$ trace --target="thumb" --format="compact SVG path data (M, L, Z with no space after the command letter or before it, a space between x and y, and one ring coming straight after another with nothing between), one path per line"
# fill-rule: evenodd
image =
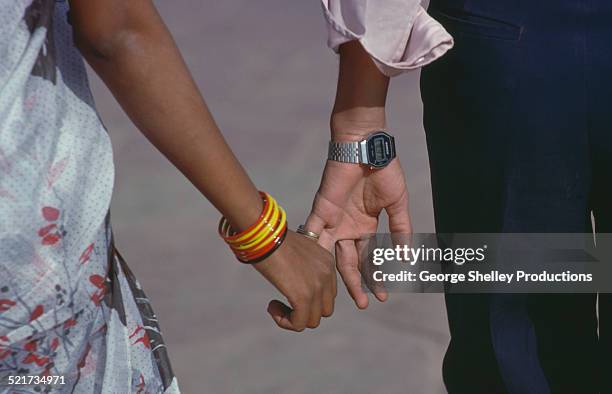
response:
M284 329L298 332L303 331L305 327L305 323L299 322L296 321L295 323L292 321L292 315L294 312L290 307L278 300L272 300L268 305L268 312L278 326ZM293 320L298 320L295 317Z

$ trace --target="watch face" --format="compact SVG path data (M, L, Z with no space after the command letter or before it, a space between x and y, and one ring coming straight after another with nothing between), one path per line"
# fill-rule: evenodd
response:
M384 132L378 132L369 136L367 140L367 150L369 165L378 168L384 167L389 164L389 162L395 158L395 147L393 137Z

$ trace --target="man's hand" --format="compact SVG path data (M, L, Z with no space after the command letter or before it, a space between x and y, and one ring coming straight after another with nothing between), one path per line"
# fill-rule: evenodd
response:
M403 171L397 157L384 169L373 170L359 165L328 161L324 171L320 187L313 204L313 208L305 226L307 230L320 234L319 243L330 251L335 247L337 267L350 294L359 308L367 308L368 298L361 286L361 266L359 260L359 250L365 243L359 239L377 231L379 215L384 208L389 217L390 233L408 233L412 232L408 208L408 198ZM358 41L351 41L340 46L340 63L336 98L330 121L332 141L361 141L373 132L385 128L385 108L389 78L380 72L368 54ZM372 288L376 298L381 301L386 300L387 294L383 288Z
M389 217L389 231L393 233L408 233L412 231L408 207L408 194L405 183L404 174L397 157L385 169L373 170L358 165L328 161L324 171L320 187L316 195L311 213L306 224L306 229L320 234L319 243L330 251L335 247L337 268L350 294L358 308L365 309L368 305L368 298L361 285L361 271L362 267L359 257L359 252L362 246L361 238L377 232L379 215L384 208ZM385 289L376 287L373 291L378 301L385 301L387 297Z
M274 300L269 303L268 311L279 327L286 329L300 332L307 328L315 328L319 325L321 317L328 317L332 315L334 307L334 300L336 296L336 276L333 264L333 256L311 239L288 231L285 241L275 253L264 261L257 263L254 267L286 297L291 307L287 306L280 301Z

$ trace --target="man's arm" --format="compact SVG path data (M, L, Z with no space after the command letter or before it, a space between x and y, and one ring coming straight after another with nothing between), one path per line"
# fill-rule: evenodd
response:
M369 298L362 288L359 258L359 237L377 232L379 215L384 209L389 217L389 231L395 233L408 233L412 231L408 207L408 198L403 171L398 157L383 169L371 169L359 165L328 161L322 176L321 183L313 203L313 207L306 224L306 229L320 234L320 244L330 250L335 249L338 270L351 296L359 308L367 308ZM380 72L359 42L351 41L340 46L340 64L336 98L330 121L332 141L363 141L371 132L385 128L385 106L389 79ZM383 288L371 289L378 300L383 301L388 297Z
M373 131L385 128L385 107L389 82L389 78L381 73L358 41L352 41L340 46L340 62L336 97L330 121L332 139L343 140L361 140Z
M72 21L76 44L88 62L108 86L121 106L139 129L214 205L230 222L234 229L243 230L257 220L262 210L262 203L257 190L226 143L205 104L172 38L150 0L70 0ZM270 303L269 311L276 322L283 328L300 331L306 327L317 327L321 317L332 314L335 294L335 276L330 268L332 263L331 256L309 240L289 232L284 243L271 257L255 265L257 269L285 295L293 307L293 311L276 300Z

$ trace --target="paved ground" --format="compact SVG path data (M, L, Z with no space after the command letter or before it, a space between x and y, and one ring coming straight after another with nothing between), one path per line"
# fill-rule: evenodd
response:
M294 334L278 330L265 311L268 300L277 294L256 272L236 262L215 233L218 214L174 168L137 132L96 78L92 78L97 104L114 143L117 174L112 213L118 245L149 294L158 313L180 385L185 393L268 393L435 394L444 392L440 377L441 362L448 335L442 300L438 295L393 294L390 301L360 312L350 303L345 291L339 294L336 314L314 331ZM318 1L244 0L215 1L185 0L178 2L159 2L160 11L168 24L227 139L260 188L271 191L288 209L290 221L295 226L305 218L322 169L328 136L327 123L335 88L336 58L326 49L322 15ZM430 189L418 90L418 74L412 74L393 80L389 107L390 127L398 136L400 153L411 193L411 210L416 232L433 231ZM257 141L276 141L267 147Z

